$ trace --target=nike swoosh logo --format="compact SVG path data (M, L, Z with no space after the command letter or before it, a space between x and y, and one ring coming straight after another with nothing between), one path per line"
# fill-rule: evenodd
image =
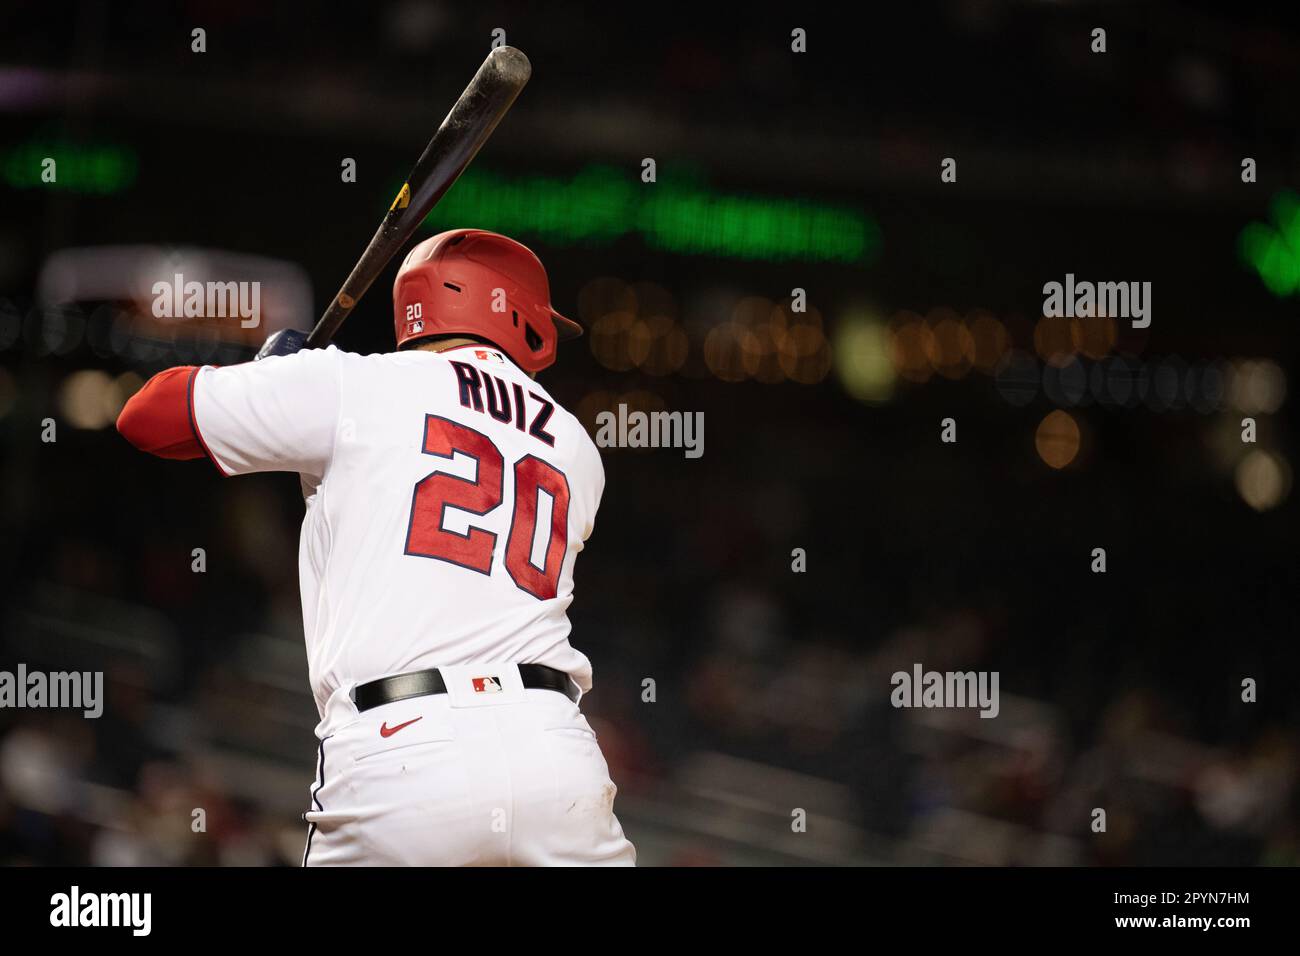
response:
M385 721L381 726L380 731L381 737L387 738L401 730L422 719L422 716L405 722L390 728Z

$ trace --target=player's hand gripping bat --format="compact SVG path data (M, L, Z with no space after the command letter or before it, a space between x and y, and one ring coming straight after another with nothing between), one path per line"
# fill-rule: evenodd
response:
M518 49L503 45L490 53L429 142L356 265L306 340L311 349L326 346L363 294L475 156L531 77L531 66L526 56Z

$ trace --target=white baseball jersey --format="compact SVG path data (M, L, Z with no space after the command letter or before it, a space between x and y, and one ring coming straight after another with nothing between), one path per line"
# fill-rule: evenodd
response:
M591 689L591 664L568 641L575 559L592 530L605 479L599 454L583 427L540 386L495 348L473 345L437 353L420 350L361 356L331 347L229 367L205 367L195 376L191 400L195 429L214 462L228 475L280 470L300 473L306 506L300 542L300 583L311 687L322 716L321 738L335 730L326 703L341 688L402 672L487 661L542 663L570 674L583 691Z
M217 465L228 475L274 470L299 472L306 504L300 547L300 578L311 685L321 714L316 780L311 791L304 865L634 865L635 853L612 810L616 789L592 729L569 695L525 686L517 664L538 662L568 673L583 692L591 688L590 664L568 641L575 558L591 531L605 481L599 454L581 425L494 347L467 346L436 353L420 350L362 357L329 347L227 368L204 368L192 377L191 410L196 433ZM397 699L361 712L349 693L354 686L377 678L437 667L447 693Z

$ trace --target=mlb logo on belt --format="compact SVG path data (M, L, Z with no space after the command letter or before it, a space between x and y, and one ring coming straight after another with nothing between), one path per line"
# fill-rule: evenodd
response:
M498 677L476 677L471 679L475 693L500 693L502 689Z

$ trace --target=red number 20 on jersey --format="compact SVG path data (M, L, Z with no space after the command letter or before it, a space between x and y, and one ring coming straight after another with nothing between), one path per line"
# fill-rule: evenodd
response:
M464 536L442 526L446 509L451 507L481 518L502 505L504 465L502 453L486 434L440 416L426 415L422 453L450 459L458 452L476 459L476 479L471 481L441 472L432 473L415 484L404 553L445 561L484 574L491 574L497 534L471 525ZM542 600L556 597L562 565L567 549L567 520L570 495L566 476L555 467L531 454L514 462L514 497L512 517L505 552L505 568L516 586ZM539 489L550 495L552 505L543 566L539 569L530 559L537 530Z

